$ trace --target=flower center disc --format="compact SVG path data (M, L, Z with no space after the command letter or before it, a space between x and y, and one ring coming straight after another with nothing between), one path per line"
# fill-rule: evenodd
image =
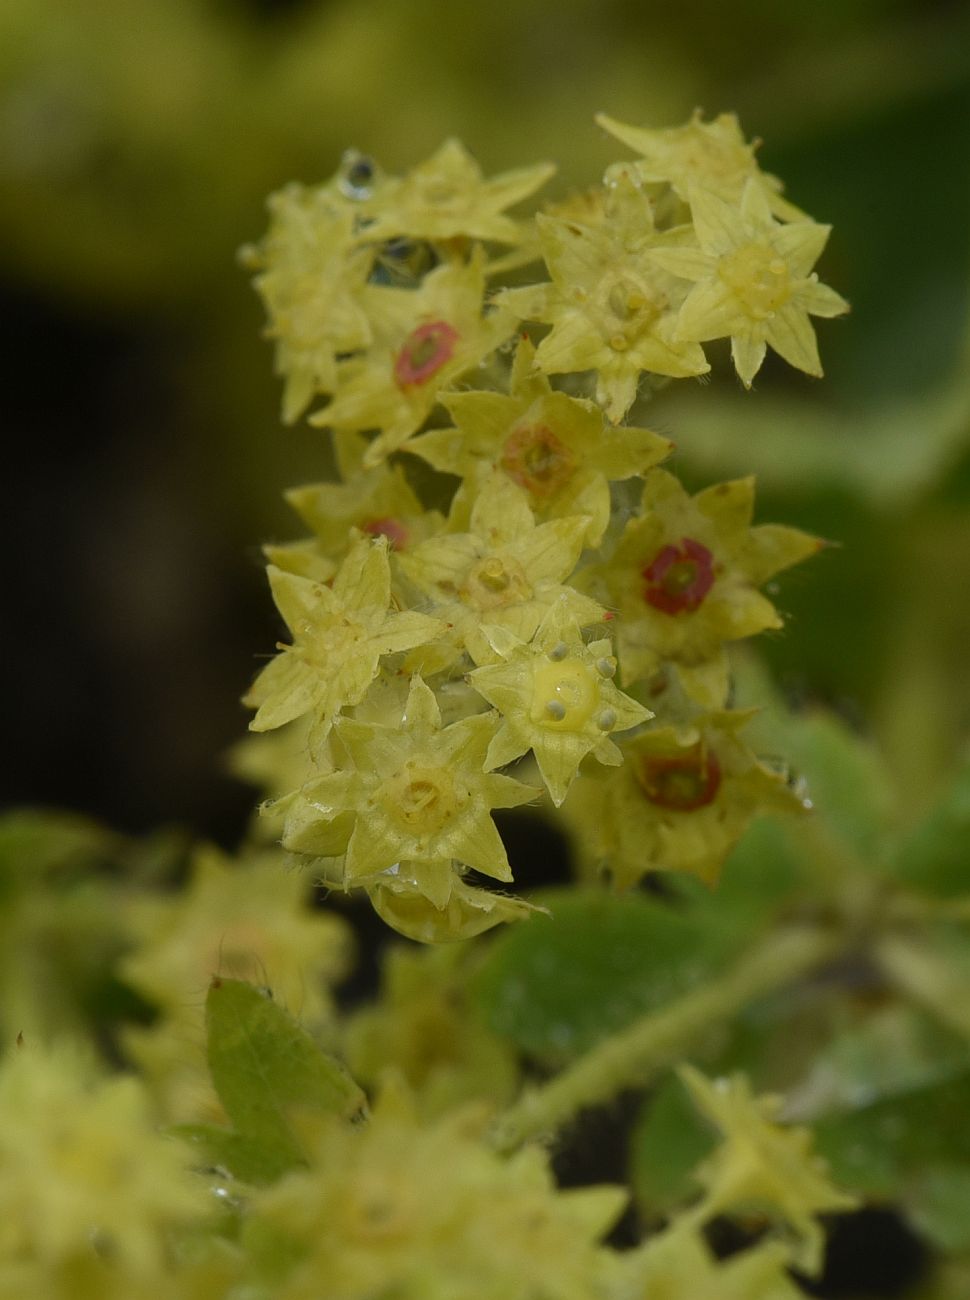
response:
M457 809L458 802L454 788L448 774L439 768L425 768L409 763L387 784L385 797L386 805L404 828L419 836L429 835L439 830Z
M521 566L512 558L492 555L476 564L469 574L459 593L465 603L481 610L492 609L520 603L531 598L533 591Z
M546 498L556 493L572 475L575 467L575 457L569 448L546 425L533 425L514 429L505 442L500 462L501 467L510 478L535 498Z
M691 811L709 805L716 798L721 782L721 770L716 755L698 745L687 754L674 757L642 756L635 765L636 777L647 799L652 803L673 811Z
M646 602L665 613L673 615L696 610L706 597L714 582L713 555L705 546L693 539L683 538L679 547L670 544L662 548L641 573L646 583L642 594Z
M437 373L453 355L459 335L457 330L445 321L426 322L414 330L402 346L394 362L394 379L400 388L420 385Z
M581 731L589 721L599 704L599 678L594 668L582 661L541 663L535 671L531 720L555 731Z
M718 275L735 296L746 314L757 321L767 319L788 302L793 292L788 266L784 259L766 244L750 244L720 258Z

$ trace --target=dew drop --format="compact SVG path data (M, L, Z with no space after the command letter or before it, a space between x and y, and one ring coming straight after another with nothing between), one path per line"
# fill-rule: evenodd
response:
M548 652L548 658L555 662L559 662L566 658L568 651L568 644L564 641L558 641Z
M358 201L365 200L373 195L378 168L372 159L356 150L346 150L342 158L337 180L338 189L348 198Z

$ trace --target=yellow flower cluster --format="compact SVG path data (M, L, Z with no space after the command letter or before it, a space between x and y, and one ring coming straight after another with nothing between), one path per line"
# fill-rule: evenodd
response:
M275 1263L271 1294L279 1300L299 1300L324 1293L352 1300L394 1295L432 1300L527 1300L540 1295L556 1300L608 1299L614 1260L599 1243L621 1212L627 1195L614 1185L561 1190L554 1183L545 1153L529 1147L509 1160L496 1155L482 1140L487 1113L476 1105L454 1109L431 1125L421 1125L405 1089L389 1085L378 1098L367 1126L355 1128L336 1122L325 1123L311 1139L310 1168L293 1172L251 1197L243 1241L258 1265L261 1252Z
M205 1182L192 1171L194 1153L179 1141L158 1132L146 1089L134 1076L102 1077L91 1056L75 1047L46 1048L29 1038L4 1057L0 1072L0 1295L11 1297L43 1296L58 1300L97 1296L113 1300L139 1300L154 1295L190 1296L189 1288L175 1290L178 1239L190 1224L205 1228L216 1208Z
M312 536L267 549L273 595L290 634L248 692L256 733L287 727L289 748L251 741L242 759L271 795L265 810L286 848L311 860L329 886L363 888L390 924L421 941L466 936L529 911L523 902L478 886L469 873L507 884L513 875L491 814L541 794L503 770L530 753L551 801L578 832L582 857L624 885L655 869L690 871L713 883L725 855L759 807L798 805L781 778L747 750L737 733L745 718L728 710L727 644L782 624L761 585L819 548L820 541L785 526L752 525L753 481L722 482L691 497L660 463L673 448L664 436L620 422L650 385L707 373L704 341L729 337L737 375L749 387L768 346L809 375L821 373L809 315L838 315L847 305L811 271L829 233L782 197L780 181L761 172L734 116L657 131L598 121L641 157L609 166L600 187L523 220L507 212L551 178L544 163L488 179L456 140L400 178L351 151L334 178L315 188L291 186L270 199L271 230L244 258L255 269L285 385L282 414L330 429L342 481L296 488L287 497ZM548 278L521 284L523 271L542 254Z

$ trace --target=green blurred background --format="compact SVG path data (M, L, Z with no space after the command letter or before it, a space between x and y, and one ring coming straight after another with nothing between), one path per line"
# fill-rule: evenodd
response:
M561 166L555 192L590 183L624 151L592 125L596 109L639 124L675 125L699 104L709 113L735 108L748 134L764 137L763 166L783 176L792 199L835 229L821 274L854 304L848 320L819 324L826 380L820 384L769 363L748 396L721 363L710 386L674 385L642 416L678 441L677 469L693 484L754 470L761 480L761 518L791 521L842 543L781 583L789 629L763 647L793 700L830 704L882 744L916 813L961 752L970 719L970 453L970 7L923 0L702 0L689 6L614 0L492 0L482 5L393 0L7 0L0 7L0 263L7 586L0 637L8 699L2 802L67 805L134 832L171 821L230 843L241 830L252 796L223 773L222 755L247 722L238 698L279 633L260 570L259 542L299 534L279 497L282 487L318 477L328 462L319 431L282 429L260 307L233 255L264 229L264 195L289 180L329 177L348 144L376 155L389 170L408 168L450 134L460 135L489 172L550 157Z

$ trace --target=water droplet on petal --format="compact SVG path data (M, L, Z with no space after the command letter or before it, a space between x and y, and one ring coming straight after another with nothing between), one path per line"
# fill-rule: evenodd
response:
M337 178L337 187L345 197L358 201L362 201L372 196L378 173L377 165L372 159L356 150L346 150L343 156Z

